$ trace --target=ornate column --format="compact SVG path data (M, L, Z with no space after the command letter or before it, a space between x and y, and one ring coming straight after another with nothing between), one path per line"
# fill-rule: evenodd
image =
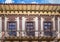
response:
M52 18L53 24L53 30L55 31L56 30L55 27L55 17Z
M5 36L8 36L7 29L7 23L8 19L9 18L5 17L5 23L4 21L5 29Z
M19 36L19 31L20 33L19 29L20 31L19 24L19 17L16 18L17 24L17 36Z
M35 24L35 36L38 37L38 17L36 17L34 18Z
M45 35L44 34L43 27L43 22L44 20L41 16L41 36Z
M60 36L60 18L58 16L58 33L57 31L58 35L58 39Z
M56 32L54 31L56 31L55 24L55 15L52 19L53 23L53 36L56 36Z
M26 18L24 17L22 17L22 36L25 36L25 24Z
M2 36L2 17L0 17L0 40Z

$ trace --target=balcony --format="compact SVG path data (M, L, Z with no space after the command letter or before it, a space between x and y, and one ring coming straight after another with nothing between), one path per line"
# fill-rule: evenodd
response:
M55 31L52 32L52 36L49 35L49 36L43 34L43 36L41 36L41 35L43 31L36 31L34 32L38 32L38 36L30 36L26 35L26 31L15 31L18 33L20 33L15 36L13 35L9 35L8 31L5 31L3 36L2 37L3 40L8 41L15 41L13 40L20 41L28 41L26 40L31 41L29 40L36 41L53 41L57 36ZM24 36L22 36L22 32L24 33ZM19 35L19 36L18 37L18 35Z

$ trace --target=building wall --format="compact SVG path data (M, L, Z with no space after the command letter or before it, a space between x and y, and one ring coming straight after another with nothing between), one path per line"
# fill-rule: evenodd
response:
M43 22L46 21L51 21L53 25L52 27L52 31L56 31L58 36L56 37L59 37L60 35L59 36L59 31L60 29L57 28L60 28L60 27L57 26L59 25L57 25L60 20L59 21L60 17L60 16L56 16L52 15L51 16L47 15L0 15L0 29L2 33L2 34L0 32L0 36L1 34L2 36L1 35L2 39L5 35L6 37L9 36L8 31L7 33L8 29L8 22L11 21L15 21L16 23L16 30L18 30L23 31L21 30L25 31L25 27L26 29L25 25L27 24L24 24L28 21L33 21L35 26L34 25L35 29L35 30L39 31L39 33L37 32L35 32L35 36L40 36L44 36L44 32L40 32L42 31L44 31L43 26ZM20 32L21 33L17 32L17 36L27 36L25 32ZM36 24L37 24L37 25L36 26ZM37 34L38 34L39 35L37 35ZM55 34L54 33L54 35L55 35ZM35 41L34 40L34 42L35 42Z

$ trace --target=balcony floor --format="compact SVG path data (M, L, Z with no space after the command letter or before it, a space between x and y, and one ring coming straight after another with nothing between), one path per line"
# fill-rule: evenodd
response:
M7 41L52 41L56 38L54 37L16 37L12 36L10 37L6 37L2 40Z

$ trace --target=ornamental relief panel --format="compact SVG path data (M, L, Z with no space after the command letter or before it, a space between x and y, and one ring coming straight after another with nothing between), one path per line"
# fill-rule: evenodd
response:
M43 16L45 22L46 21L52 21L52 18L54 17L50 16Z

